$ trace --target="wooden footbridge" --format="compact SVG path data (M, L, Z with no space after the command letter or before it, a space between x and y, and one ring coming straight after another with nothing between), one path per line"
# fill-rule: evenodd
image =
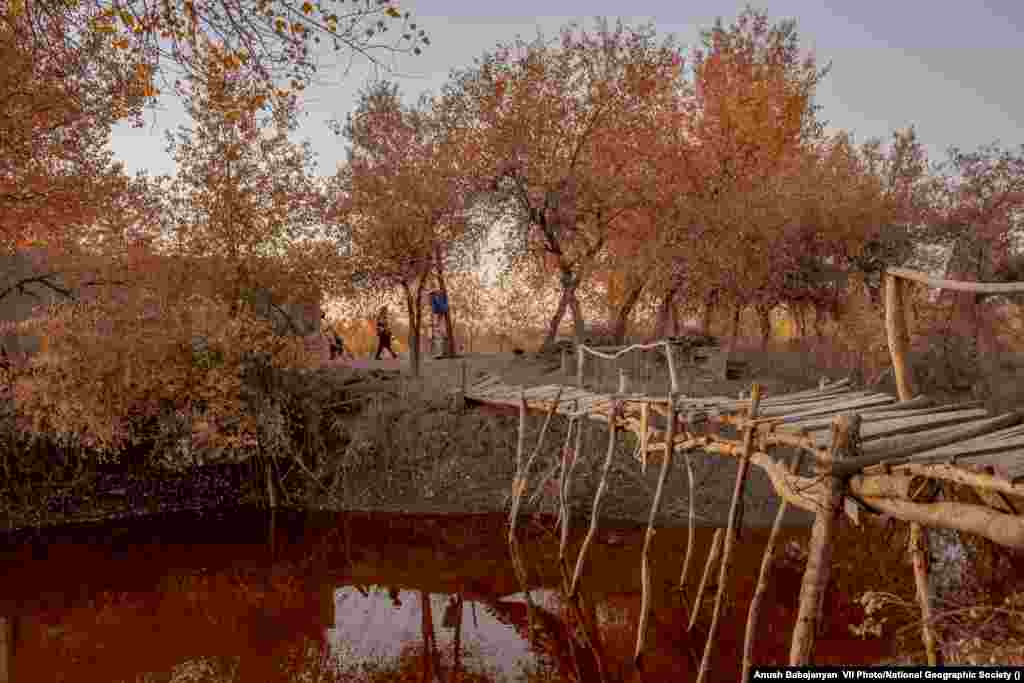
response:
M738 455L743 442L724 433L723 426L738 434L752 429L751 462L766 469L780 495L800 507L815 511L813 496L808 497L808 482L788 473L772 451L778 447L798 448L810 454L815 462L827 462L834 447L833 419L842 414L860 415L859 453L834 465L845 476L858 475L853 492L886 494L885 499L899 498L891 484L918 475L1024 497L1024 416L1017 412L992 416L978 401L942 406L923 396L902 402L889 394L854 390L849 380L820 384L818 388L760 399L757 415L751 418L752 399L673 396L677 424L674 437L676 450L700 449L731 456ZM550 385L527 387L506 384L496 376L486 375L465 390L466 402L517 407L524 401L528 410L549 411L570 418L586 418L607 423L613 414L617 428L635 433L641 445L636 454L644 462L648 455L664 454L670 398L630 394L602 394L572 386ZM1018 534L992 540L1024 549L1024 524ZM1005 512L1016 512L1007 504L999 505ZM889 485L877 484L883 476Z
M815 517L788 664L809 665L831 567L831 546L835 519L843 511L858 525L861 514L880 514L908 522L917 596L921 609L922 636L930 665L939 661L927 580L926 528L946 528L982 536L1009 548L1024 549L1024 518L1019 514L1024 496L1024 413L991 414L977 401L942 406L912 391L912 378L905 357L908 336L901 292L905 279L935 287L969 292L1024 293L1024 283L985 284L939 280L914 271L892 268L886 274L886 330L899 396L858 389L847 379L796 392L762 396L761 387L754 382L749 395L696 397L680 394L677 366L668 341L643 346L641 351L663 346L670 376L669 395L655 396L625 392L625 376L614 394L592 391L585 387L583 372L586 353L613 360L630 349L612 355L578 345L576 385L512 386L493 376L483 376L470 385L465 378L456 394L471 403L518 407L520 419L516 474L512 489L509 541L514 561L517 555L516 518L549 422L555 414L570 418L570 428L584 420L600 420L609 426L609 443L587 533L570 575L566 550L570 519L568 502L572 472L580 454L568 455L569 439L553 458L561 476L559 491L560 556L566 593L573 598L596 526L618 433L633 433L637 439L636 455L645 467L651 455L662 461L642 556L643 600L635 656L640 666L650 606L648 552L667 474L676 454L686 455L690 492L690 522L693 526L693 475L687 454L697 449L737 459L738 466L728 525L724 533L714 606L697 683L709 680L709 665L739 517L746 474L751 463L765 470L782 502L772 535L774 540L788 503L814 513ZM770 572L773 540L769 541L755 599L750 608L744 652L742 681L749 679L751 640L756 630L759 596ZM531 458L523 458L526 414L531 408L548 414ZM942 497L942 483L951 482L973 489L979 502L963 502ZM692 609L698 609L714 558L710 556ZM688 547L679 586L685 590L691 552ZM813 466L800 468L802 459Z

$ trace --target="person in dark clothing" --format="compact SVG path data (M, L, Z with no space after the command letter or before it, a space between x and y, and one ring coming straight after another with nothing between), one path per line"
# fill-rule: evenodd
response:
M354 359L352 354L347 352L345 346L344 341L333 327L326 324L326 314L322 314L322 319L325 323L324 335L328 338L330 353L330 360L337 358L345 359L346 355Z
M382 307L378 315L376 325L377 323L378 348L375 356L375 360L380 360L382 352L386 350L391 354L394 359L398 359L398 354L392 349L391 344L392 337L388 322L388 314L387 307Z

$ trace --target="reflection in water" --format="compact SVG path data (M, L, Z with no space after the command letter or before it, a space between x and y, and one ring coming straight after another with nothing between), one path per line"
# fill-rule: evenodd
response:
M652 555L654 601L643 679L631 664L639 613L641 531L617 531L614 542L599 535L590 554L579 603L569 604L561 594L557 539L537 532L521 534L522 569L532 610L509 556L502 516L434 517L314 514L306 516L279 511L268 533L268 517L255 511L202 519L188 516L54 532L42 537L0 539L0 683L67 681L109 682L414 680L418 681L585 680L687 680L696 672L695 648L702 648L707 606L692 633L685 632L689 614L674 587L686 542L686 530L663 529L655 539ZM752 594L766 534L750 530L738 544L731 603L723 617L715 664L716 680L737 680L747 602ZM767 597L755 661L781 664L787 651L800 577L798 567L781 566ZM842 590L830 592L830 623L818 646L819 662L871 662L887 654L884 642L853 640L846 627L857 615ZM697 530L697 558L707 554L713 530Z

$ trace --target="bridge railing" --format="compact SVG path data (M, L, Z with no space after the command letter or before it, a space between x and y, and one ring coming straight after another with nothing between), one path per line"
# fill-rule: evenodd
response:
M892 267L886 270L885 285L885 315L887 340L899 397L901 401L911 400L914 392L912 371L907 361L907 351L910 339L904 304L904 280L915 281L939 289L972 293L999 294L1017 294L1024 293L1024 282L1000 283L988 283L952 280L933 277L925 273L905 268Z

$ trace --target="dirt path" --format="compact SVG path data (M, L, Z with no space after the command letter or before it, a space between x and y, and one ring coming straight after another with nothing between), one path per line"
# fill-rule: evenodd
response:
M452 455L446 471L460 473L457 485L435 480L430 487L430 495L421 495L416 486L401 492L395 491L369 505L367 509L426 512L477 512L501 510L507 498L515 465L511 462L495 462L509 458L496 452L486 459ZM507 383L528 386L574 382L562 374L558 357L535 354L490 353L465 355L455 359L424 358L419 386L429 394L437 396L458 386L464 362L470 383L486 372L499 376ZM725 526L735 481L736 460L697 451L689 455L694 474L696 523L701 526ZM642 472L638 462L627 455L616 460L607 500L603 504L603 518L633 523L646 523L658 475L657 466ZM767 476L758 468L751 468L745 490L743 524L749 527L771 526L778 508L778 500ZM682 458L678 458L668 482L659 522L665 525L686 525L689 508L688 482ZM598 480L597 459L592 457L580 478L575 498L578 511L587 511ZM751 378L691 385L687 387L692 395L736 395L739 390L750 389ZM480 422L502 420L514 441L515 411L494 407L479 407L473 410ZM407 358L395 361L351 360L347 365L363 369L408 370ZM761 374L758 379L770 394L794 388L794 380ZM596 423L587 438L588 450L602 451L605 437ZM808 525L811 516L793 509L786 518L787 525ZM668 391L667 381L654 378L647 387L650 392ZM608 371L604 388L609 391L614 373ZM555 443L559 437L552 434L547 443ZM798 382L796 388L807 388ZM542 416L532 421L543 422Z

